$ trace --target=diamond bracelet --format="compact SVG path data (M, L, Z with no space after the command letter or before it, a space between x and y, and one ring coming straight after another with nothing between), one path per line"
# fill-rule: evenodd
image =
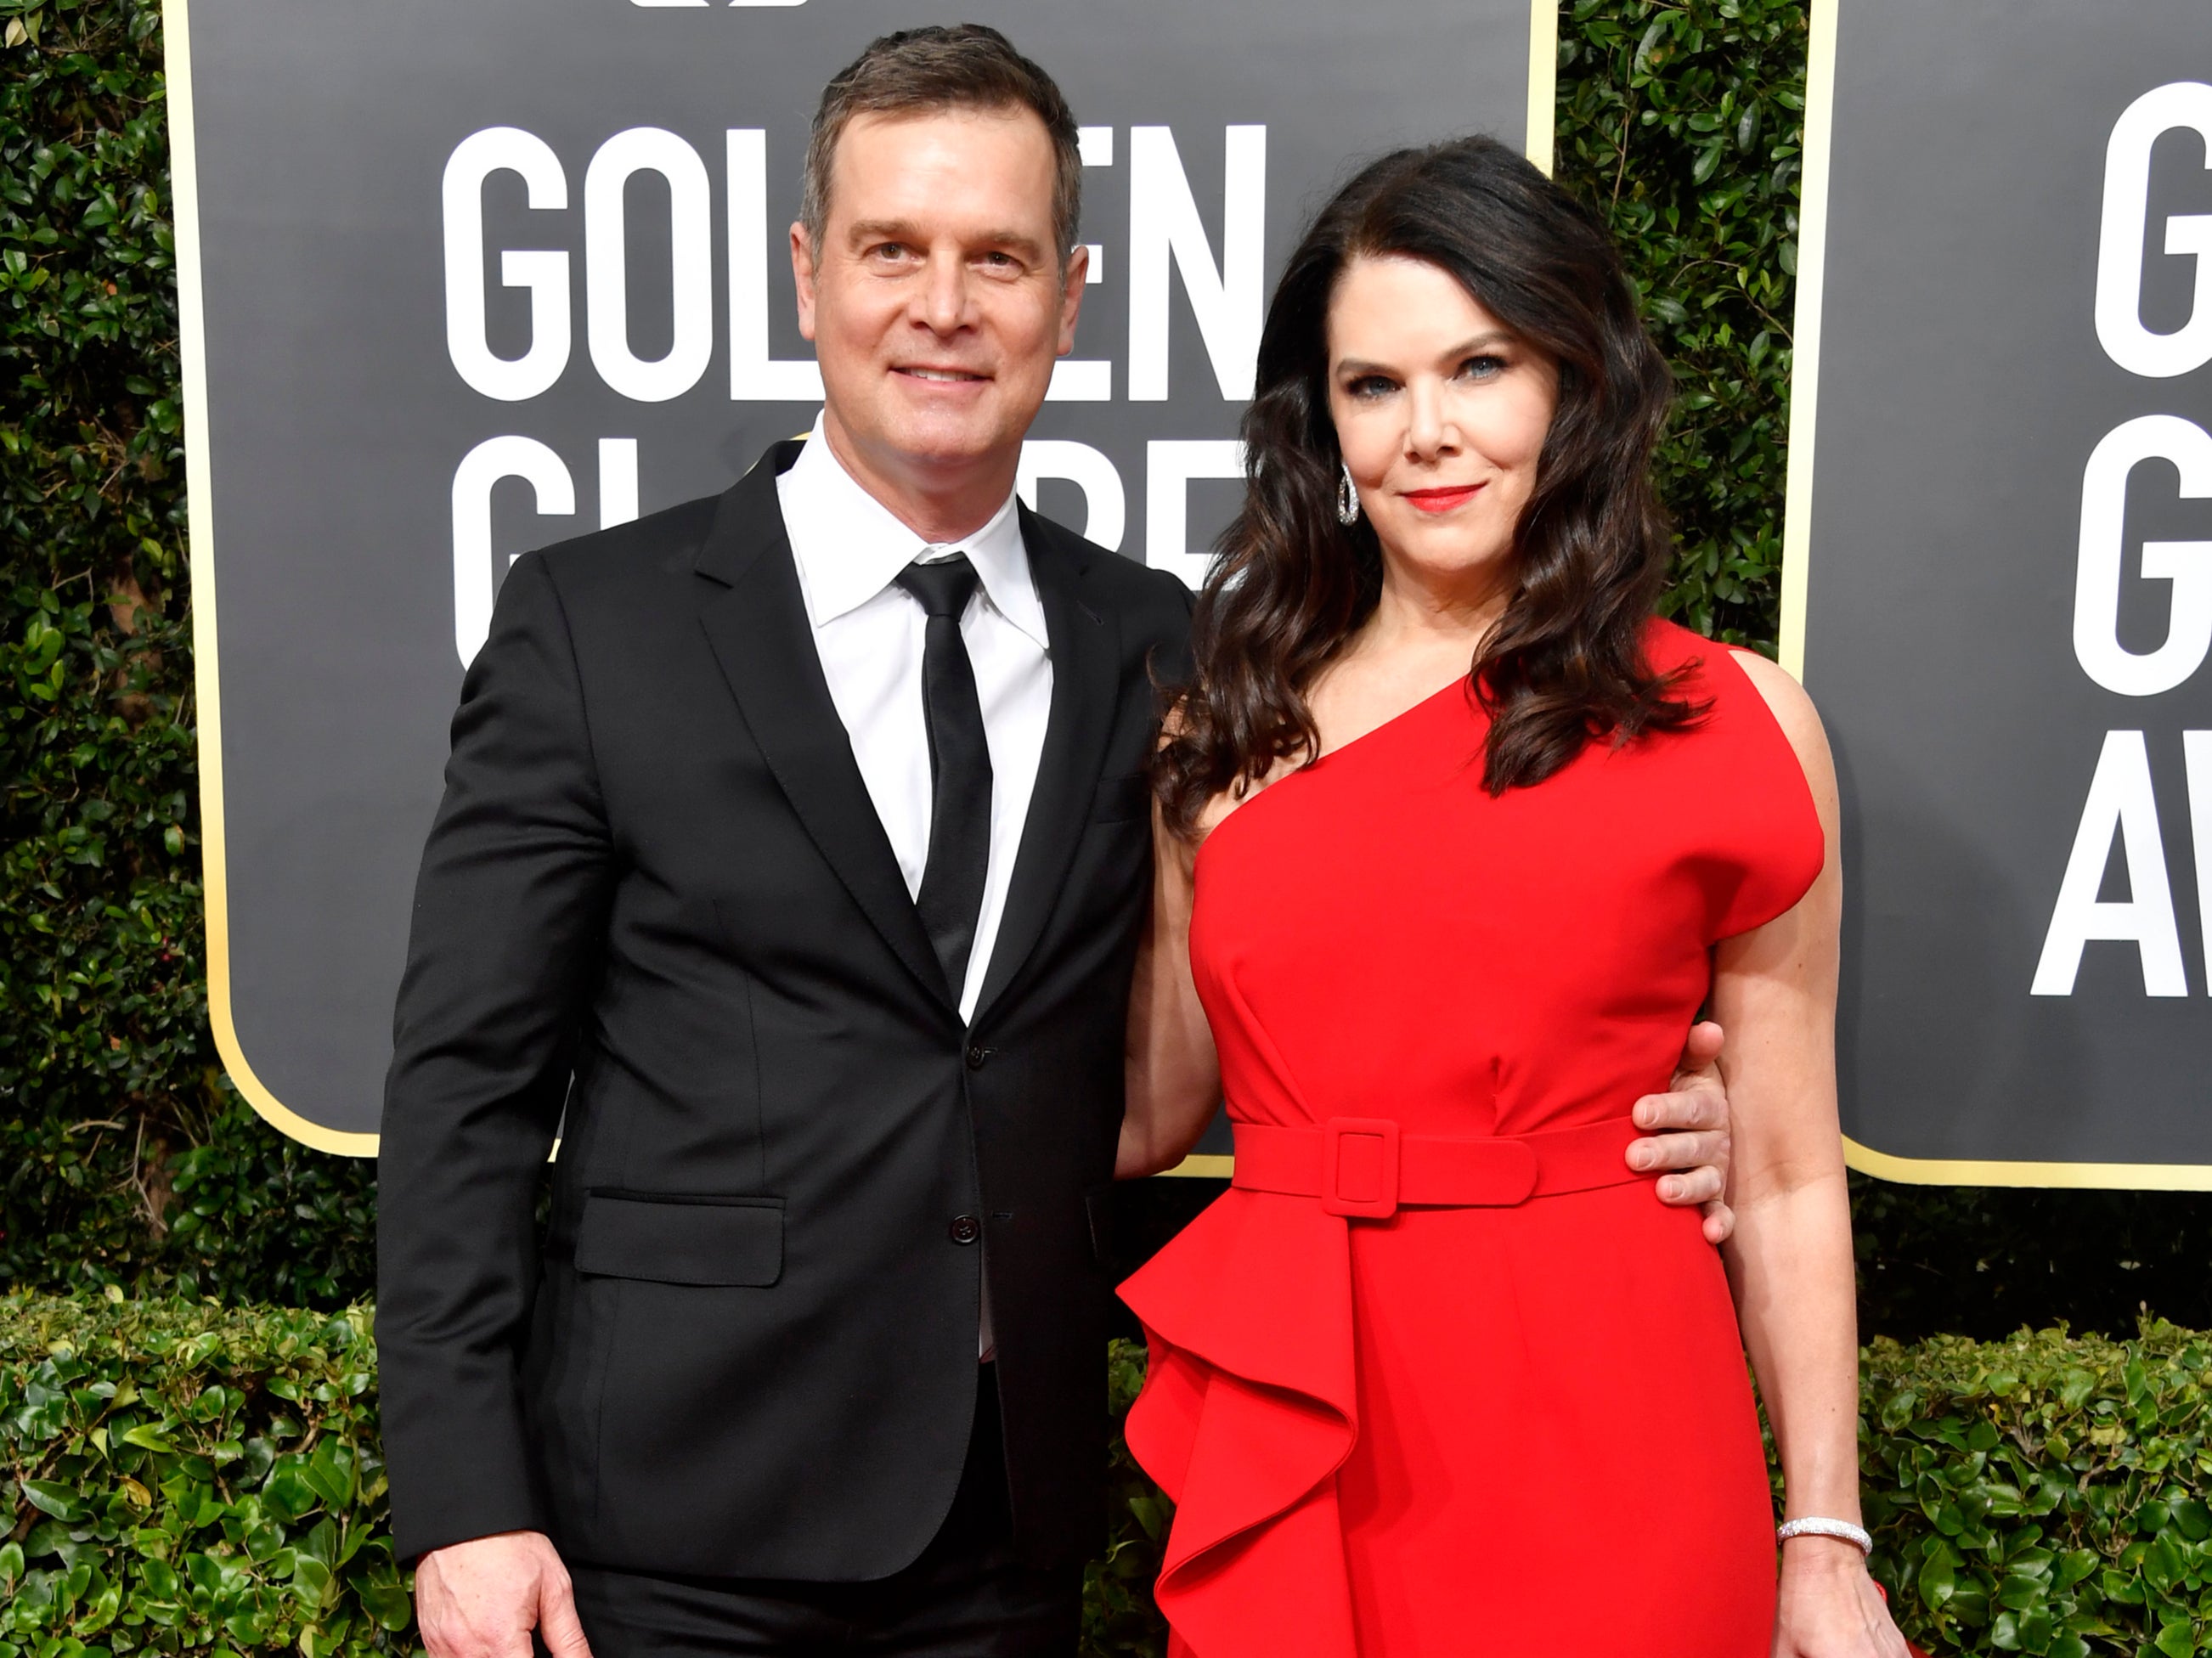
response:
M1777 1529L1778 1543L1786 1542L1794 1537L1807 1535L1825 1536L1850 1542L1869 1556L1872 1552L1873 1540L1869 1533L1861 1527L1844 1521L1817 1517L1804 1517L1786 1521Z

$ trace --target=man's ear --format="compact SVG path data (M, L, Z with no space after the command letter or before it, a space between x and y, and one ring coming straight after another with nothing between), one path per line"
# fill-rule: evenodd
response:
M1069 255L1062 277L1063 287L1060 331L1055 355L1064 356L1073 349L1079 311L1088 280L1090 253L1088 245L1079 244Z
M815 257L805 225L796 221L789 227L789 238L797 306L798 326L802 337L811 343L815 340L814 313L815 307Z

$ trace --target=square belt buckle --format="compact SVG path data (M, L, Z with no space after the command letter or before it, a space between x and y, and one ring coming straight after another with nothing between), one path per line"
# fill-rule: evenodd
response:
M1335 1117L1322 1124L1323 1142L1320 1206L1324 1213L1346 1218L1388 1219L1397 1212L1400 1182L1400 1125L1395 1120ZM1354 1190L1348 1193L1345 1187L1348 1175Z

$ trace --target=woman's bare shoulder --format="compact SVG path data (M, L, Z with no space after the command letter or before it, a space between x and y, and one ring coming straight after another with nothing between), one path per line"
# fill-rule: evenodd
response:
M1825 747L1823 730L1816 708L1799 682L1788 671L1765 656L1747 649L1729 647L1732 658L1760 695L1793 744L1802 746L1801 737L1818 738Z
M1752 651L1730 647L1730 655L1765 703L1801 762L1818 799L1832 794L1835 787L1833 762L1822 722L1810 696L1794 676L1773 661Z

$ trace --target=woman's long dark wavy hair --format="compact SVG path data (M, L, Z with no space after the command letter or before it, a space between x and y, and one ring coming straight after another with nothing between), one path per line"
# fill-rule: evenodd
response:
M1543 781L1594 740L1684 727L1704 713L1647 665L1640 641L1668 571L1672 534L1650 486L1648 465L1671 398L1671 375L1638 317L1635 297L1608 236L1593 215L1504 144L1480 136L1391 154L1367 166L1325 206L1296 250L1271 303L1259 348L1255 392L1243 419L1247 492L1194 611L1192 679L1164 691L1173 712L1154 769L1167 821L1187 834L1210 797L1262 778L1280 760L1314 757L1319 734L1305 695L1318 674L1375 610L1382 580L1381 548L1365 519L1346 528L1334 513L1341 458L1328 406L1328 311L1342 273L1358 257L1405 257L1432 264L1559 367L1559 395L1530 498L1516 528L1514 592L1471 668L1471 684L1492 720L1484 753L1484 785L1493 795Z

